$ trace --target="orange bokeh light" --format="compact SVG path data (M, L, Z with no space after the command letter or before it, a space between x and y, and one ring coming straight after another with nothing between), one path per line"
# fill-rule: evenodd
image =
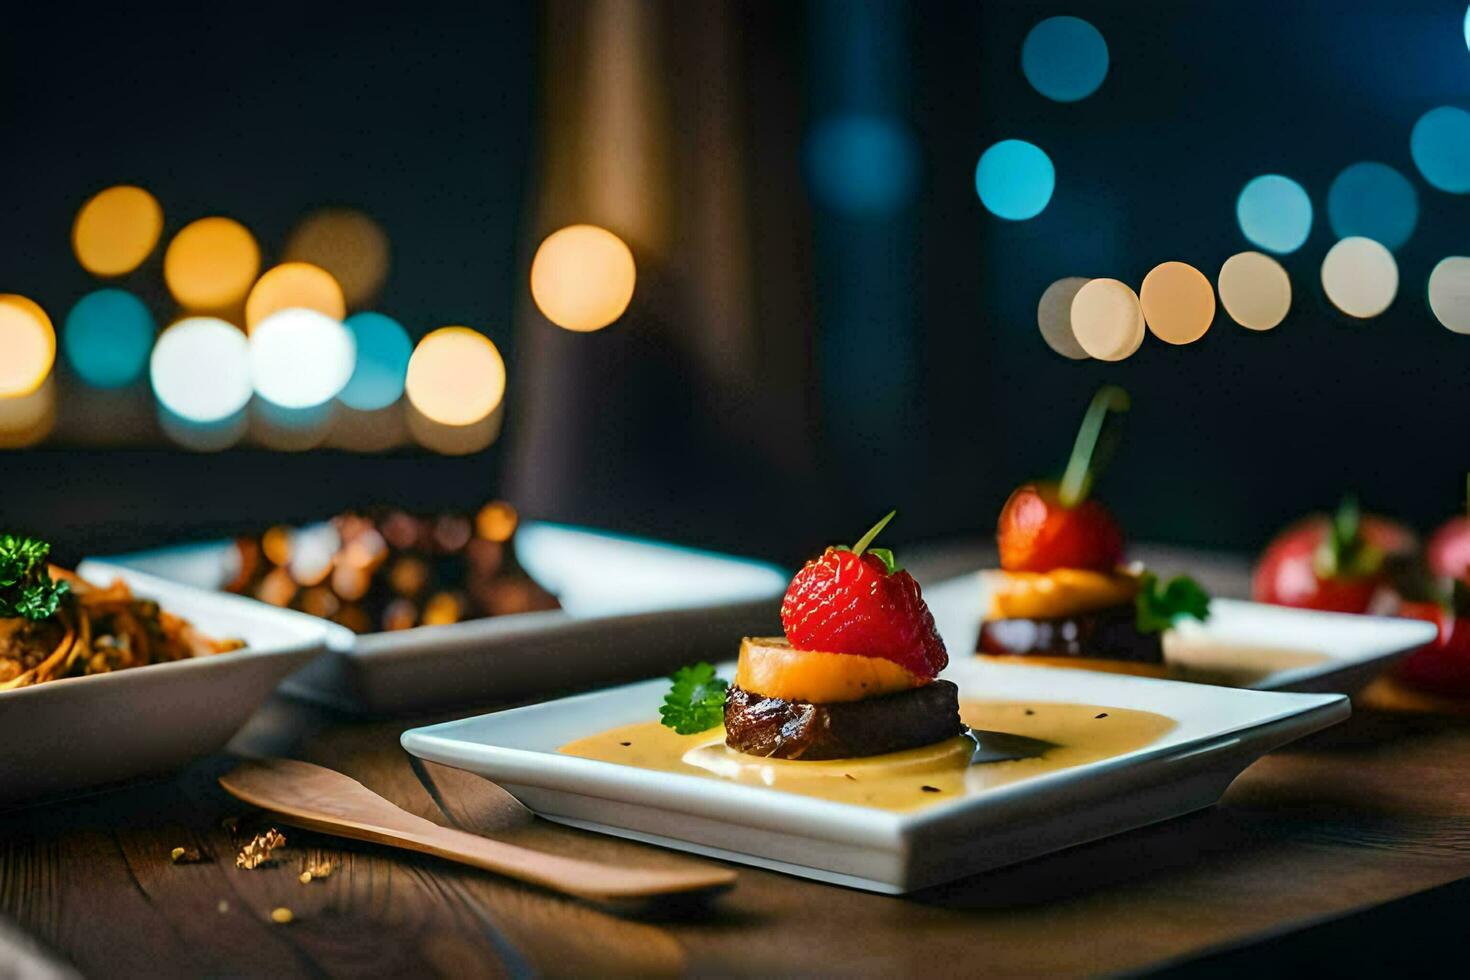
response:
M313 310L337 320L342 320L346 312L343 290L331 274L318 266L303 262L288 262L273 267L262 275L251 290L245 304L245 318L247 330L252 330L262 321L273 314L285 309L302 308Z
M260 267L260 253L254 237L243 225L229 218L207 217L193 222L181 229L169 244L164 261L164 276L170 292L183 308L199 311L216 311L232 307L241 301L254 283Z
M163 211L157 200L147 191L136 186L120 185L105 189L92 197L79 210L72 228L73 250L80 264L90 273L104 277L120 276L135 270L156 247L163 229Z
M608 230L592 225L581 224L562 228L546 238L538 249L532 264L530 283L533 299L540 310L552 323L574 332L590 332L606 327L622 315L632 299L636 280L636 269L632 252L620 238Z
M0 294L0 398L14 398L26 396L37 390L50 374L56 355L56 337L50 318L36 302L16 294Z
M433 331L420 341L409 362L405 384L405 392L411 404L430 421L452 426L472 425L486 418L499 407L506 388L506 370L500 353L488 338L466 326L450 326Z

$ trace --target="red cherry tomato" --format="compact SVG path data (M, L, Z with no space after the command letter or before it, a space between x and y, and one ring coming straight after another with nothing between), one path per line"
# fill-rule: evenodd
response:
M1411 653L1399 663L1395 673L1399 679L1412 686L1433 693L1452 696L1470 696L1470 619L1455 616L1437 604L1424 602L1404 602L1400 611L1401 615L1435 623L1439 629L1439 637L1433 642Z
M1015 572L1045 572L1060 568L1072 568L1111 572L1122 562L1124 546L1123 532L1105 507L1091 498L1072 508L1062 506L1055 486L1050 484L1026 484L1015 490L1002 509L998 523L998 544L1002 569Z
M1431 536L1426 547L1426 557L1431 573L1436 576L1459 579L1465 578L1470 569L1470 517L1461 516L1448 520Z
M1282 531L1266 549L1253 574L1252 593L1256 601L1288 606L1351 613L1366 613L1384 580L1381 572L1366 576L1324 578L1318 575L1316 560L1318 548L1331 532L1331 521L1326 515L1312 515ZM1360 532L1367 543L1386 555L1398 554L1413 550L1414 535L1402 525L1376 515L1366 515L1361 519Z

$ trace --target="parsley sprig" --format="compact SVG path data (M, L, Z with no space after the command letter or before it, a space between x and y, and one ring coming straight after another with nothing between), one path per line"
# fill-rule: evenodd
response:
M680 668L671 678L673 684L660 709L661 723L680 734L696 734L713 728L722 723L728 682L716 676L715 668L706 661Z
M50 551L49 543L35 539L0 533L0 618L20 617L35 621L45 620L54 614L61 598L68 591L67 583L50 579L46 560Z
M1136 602L1136 626L1140 633L1161 632L1171 627L1179 617L1190 617L1203 621L1209 618L1210 610L1210 596L1195 580L1187 576L1178 576L1164 584L1154 573L1144 573L1141 577Z

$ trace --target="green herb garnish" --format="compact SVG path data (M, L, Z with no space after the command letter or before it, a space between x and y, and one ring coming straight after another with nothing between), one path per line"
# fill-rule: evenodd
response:
M1323 539L1314 557L1315 571L1323 578L1365 578L1377 574L1384 562L1384 554L1366 540L1362 532L1361 513L1356 497L1348 495L1342 501L1331 519L1328 535Z
M1139 589L1136 599L1136 627L1142 633L1160 632L1171 627L1179 617L1190 617L1203 621L1208 619L1210 612L1210 596L1195 580L1187 576L1178 576L1164 584L1154 573L1145 573L1141 576Z
M36 539L3 534L0 538L0 618L20 617L35 621L44 620L54 615L61 597L68 591L67 583L51 580L46 561L50 551L50 544Z
M872 527L851 547L844 545L833 546L836 551L850 551L859 556L866 552L880 559L884 563L887 574L893 574L902 568L897 564L892 551L886 548L872 548L868 546L896 515L896 510L892 510Z
M706 661L679 669L671 678L673 684L660 709L661 723L681 734L695 734L714 728L722 723L728 682L716 676L715 668Z

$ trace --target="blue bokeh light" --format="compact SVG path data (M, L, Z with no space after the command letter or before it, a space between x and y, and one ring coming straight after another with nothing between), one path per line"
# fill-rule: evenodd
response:
M355 339L357 350L356 364L352 376L338 397L351 408L370 411L386 407L397 401L402 394L408 365L413 346L405 330L396 320L377 312L358 312L347 318L344 323Z
M1262 249L1280 254L1294 252L1305 243L1310 233L1313 219L1313 207L1305 189L1296 181L1282 175L1270 174L1254 178L1246 184L1237 201L1237 218L1242 231L1247 239Z
M1470 193L1470 113L1456 107L1442 106L1428 111L1416 122L1411 134L1411 154L1418 169L1427 182L1438 189L1457 194Z
M1055 170L1050 158L1037 146L1021 140L1010 139L995 143L984 152L977 163L975 174L976 191L985 207L999 217L1010 220L1025 220L1036 216L1047 206L1055 189Z
M84 381L95 387L114 388L132 383L142 376L147 366L156 326L153 316L141 300L124 289L107 288L92 292L77 302L68 315L63 327L62 345L68 362Z
M841 115L825 119L816 124L807 141L805 154L808 178L813 196L823 206L848 216L859 217L884 216L898 211L912 199L919 173L919 153L914 139L902 124L890 118L867 115Z
M1089 96L1102 85L1109 67L1109 54L1106 42L1100 32L1089 22L1073 16L1054 16L1041 21L1028 34L1023 44L1021 56L1023 73L1034 88L1046 97L1059 102L1073 102Z
M1419 210L1417 194L1411 182L1395 169L1385 164L1374 162L1358 162L1347 167L1332 181L1327 198L1327 212L1333 232L1339 238L1359 236L1373 239L1391 250L1397 250L1410 236L1416 227Z

